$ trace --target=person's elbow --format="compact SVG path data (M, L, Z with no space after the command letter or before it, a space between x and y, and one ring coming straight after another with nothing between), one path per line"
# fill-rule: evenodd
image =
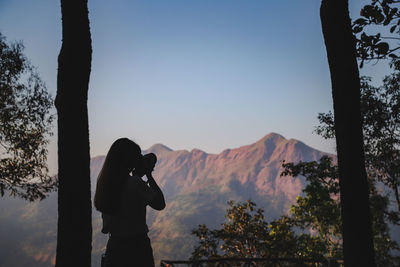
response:
M160 205L155 207L156 210L160 211L164 209L165 209L166 205L165 203L164 203Z
M154 202L150 203L150 206L154 209L159 211L163 210L166 206L166 204L164 200L159 200L157 201L152 201Z

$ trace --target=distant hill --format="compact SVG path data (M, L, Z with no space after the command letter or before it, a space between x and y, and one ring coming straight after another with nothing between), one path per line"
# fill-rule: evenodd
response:
M304 187L304 179L280 178L281 165L282 161L292 162L317 160L326 153L316 150L297 140L292 139L288 140L276 133L270 133L255 143L237 148L225 150L219 154L209 154L198 149L175 151L161 144L154 145L143 153L154 152L159 158L153 174L164 192L167 203L166 209L160 212L148 210L148 221L153 248L157 264L160 259L187 259L196 241L191 235L191 230L200 224L206 224L210 227L216 228L222 223L228 200L242 201L251 199L264 209L268 221L285 213ZM55 255L57 212L57 204L56 193L42 202L28 203L8 198L0 198L0 249L0 266L51 266ZM101 225L100 213L93 211L93 266L99 266L100 255L104 250L107 237L100 233ZM104 155L91 159L92 192L94 192L96 179L104 160Z

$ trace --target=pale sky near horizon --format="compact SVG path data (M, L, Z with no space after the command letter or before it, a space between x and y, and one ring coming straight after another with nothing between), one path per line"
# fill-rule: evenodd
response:
M156 143L161 143L175 150L199 148L209 153L218 153L225 149L254 143L269 132L276 132L287 138L298 139L319 150L335 153L334 142L324 140L312 132L318 123L317 114L332 109L330 77L319 17L320 0L289 1L235 0L143 0L139 1L117 0L111 1L89 0L89 7L93 52L92 68L88 101L90 130L91 156L104 155L114 140L125 136L136 141L145 149ZM25 53L38 70L52 95L56 93L57 58L61 44L61 14L59 1L49 0L0 0L0 32L6 36L8 41L22 40L26 48ZM381 77L386 69L378 64L364 68L361 73ZM56 134L50 146L49 163L52 171L56 170ZM357 17L361 6L369 2L364 0L350 1L351 15Z

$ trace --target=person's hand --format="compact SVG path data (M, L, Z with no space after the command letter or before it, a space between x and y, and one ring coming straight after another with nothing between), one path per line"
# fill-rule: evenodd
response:
M150 175L154 168L157 161L157 158L155 154L154 153L150 153L143 156L145 158L145 162L146 176L149 172Z

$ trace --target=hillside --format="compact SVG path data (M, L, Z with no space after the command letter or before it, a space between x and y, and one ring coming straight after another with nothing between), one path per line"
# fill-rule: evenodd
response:
M191 236L191 230L200 224L204 223L211 227L218 227L223 220L228 200L242 201L251 199L264 209L268 221L286 212L304 186L304 179L280 178L281 164L282 160L292 162L318 160L324 153L314 149L297 140L288 140L278 134L270 133L255 143L237 148L225 150L219 154L210 154L197 149L191 151L183 150L175 151L161 144L154 145L143 153L154 152L159 158L153 174L164 192L168 207L160 212L148 211L148 220L154 253L157 263L161 259L185 259L189 256L195 241ZM55 253L57 210L56 194L41 202L29 203L4 197L0 202L0 240L8 240L0 243L0 266L51 266ZM101 221L98 211L93 211L93 266L99 266L100 255L104 250L106 236L100 233ZM104 160L104 155L91 159L92 189L94 189L96 179Z

